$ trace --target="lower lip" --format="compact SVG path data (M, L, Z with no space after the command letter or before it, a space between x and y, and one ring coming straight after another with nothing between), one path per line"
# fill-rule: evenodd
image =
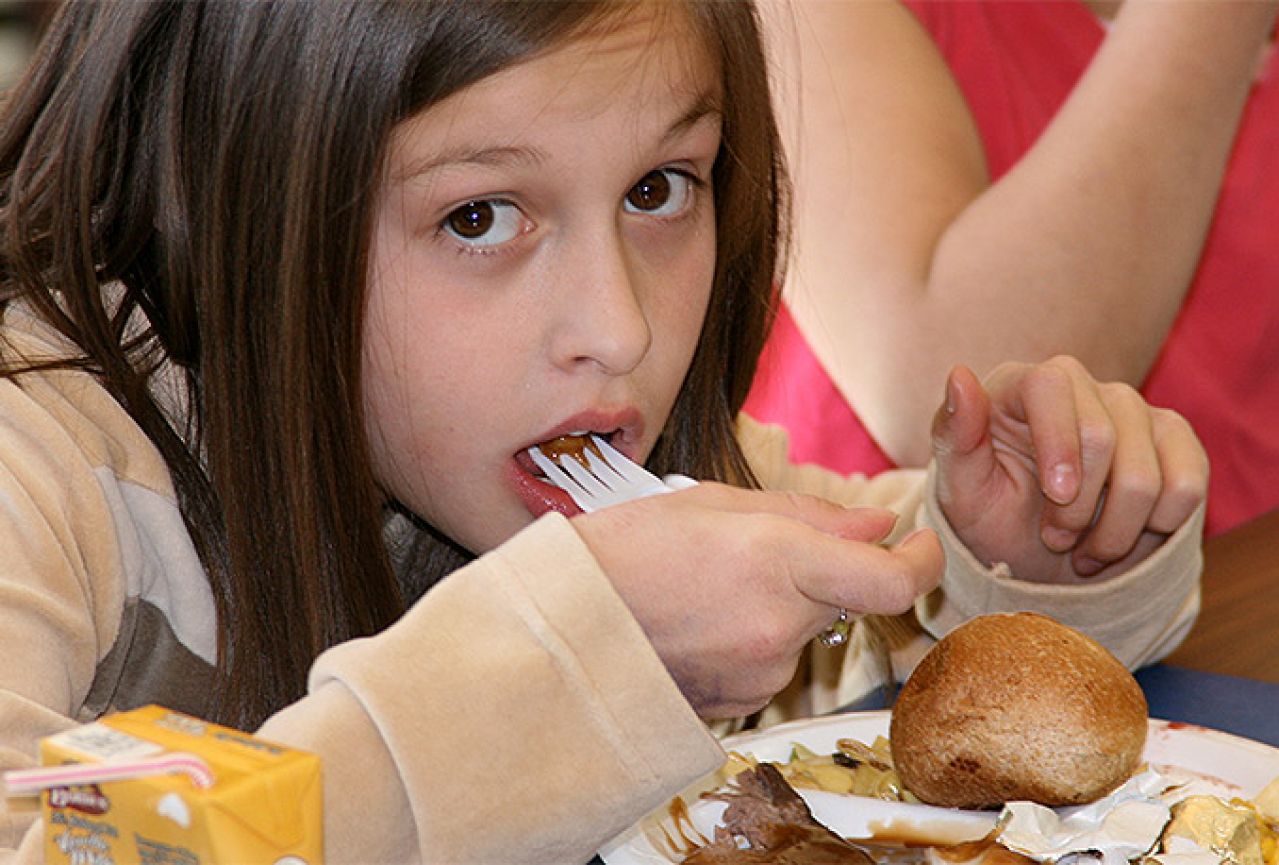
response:
M537 519L547 513L555 512L570 517L583 513L567 492L533 475L521 466L517 460L512 457L507 472L507 480L517 496L532 516Z

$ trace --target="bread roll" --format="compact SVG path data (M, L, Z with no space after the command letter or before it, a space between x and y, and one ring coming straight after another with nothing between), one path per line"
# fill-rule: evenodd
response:
M1090 802L1107 794L1129 778L1139 765L1148 728L1146 698L1132 675L1107 649L1088 637L1045 616L1031 613L992 614L973 619L944 637L925 656L904 685L893 710L890 733L893 762L904 786L926 803L961 808L997 807L1008 801L1029 800L1052 807Z

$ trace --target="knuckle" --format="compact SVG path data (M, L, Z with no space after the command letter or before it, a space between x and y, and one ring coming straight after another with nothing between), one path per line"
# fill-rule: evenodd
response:
M1144 507L1148 509L1158 500L1164 489L1164 480L1156 465L1145 469L1129 470L1111 481L1111 495L1119 497L1124 501L1137 508Z
M1144 406L1145 400L1137 390L1125 381L1111 381L1098 384L1098 390L1106 401L1116 403L1137 406Z
M1114 425L1104 418L1085 418L1080 421L1079 426L1080 447L1086 464L1090 458L1095 461L1107 461L1114 451L1116 443L1116 431Z
M1042 366L1045 370L1049 370L1058 375L1063 375L1069 378L1089 375L1083 364L1073 355L1063 354L1057 354L1048 359Z
M1160 511L1166 515L1166 523L1152 527L1159 531L1171 532L1195 510L1207 497L1207 483L1197 479L1179 478L1169 484L1165 490Z
M1057 367L1069 370L1080 366L1078 360L1072 355L1064 353L1059 353L1050 357L1044 365Z
M1021 390L1028 393L1052 394L1070 388L1073 373L1067 361L1072 359L1059 356L1037 364L1024 367Z
M795 641L791 628L777 616L762 616L756 623L743 643L743 649L747 659L759 675L775 668L780 660L790 652Z
M743 526L744 531L734 532L725 532L722 541L726 555L730 555L737 566L753 570L760 567L771 568L782 547L778 521L767 514L754 514L746 517Z
M1207 475L1206 473L1193 475L1181 474L1168 484L1167 494L1172 500L1183 503L1190 509L1196 507L1207 498L1208 490Z
M1045 522L1048 526L1076 536L1087 530L1092 521L1093 515L1093 509L1080 506L1055 507L1046 512Z
M903 562L894 560L892 565L883 570L878 584L875 588L872 612L884 614L900 614L909 610L922 590L922 576L914 574Z
M1189 420L1174 410L1162 408L1152 409L1152 425L1161 439L1183 439L1187 444L1197 455L1202 464L1202 468L1206 473L1208 462L1207 454L1200 439Z

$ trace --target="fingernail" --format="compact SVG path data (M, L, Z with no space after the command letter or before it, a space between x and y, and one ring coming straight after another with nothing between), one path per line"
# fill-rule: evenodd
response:
M1076 473L1074 467L1068 463L1057 463L1050 471L1048 481L1048 496L1057 503L1066 503L1074 498Z
M887 539L891 537L895 530L900 518L895 514L892 520L875 541L881 544L886 543Z
M1088 557L1080 557L1076 559L1074 567L1077 574L1086 577L1090 577L1095 575L1105 568L1105 564Z
M944 408L947 414L953 415L955 413L958 399L957 388L953 371L947 377Z
M906 535L898 542L898 546L903 546L909 544L919 537L931 533L932 530L925 527L921 527L913 530Z

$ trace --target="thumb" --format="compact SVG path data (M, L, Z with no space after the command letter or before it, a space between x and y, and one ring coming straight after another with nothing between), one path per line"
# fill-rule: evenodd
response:
M937 464L938 492L943 502L952 500L955 491L981 489L995 469L995 456L989 431L991 404L988 394L970 369L962 365L953 367L947 379L944 402L935 415L932 427L933 454Z

